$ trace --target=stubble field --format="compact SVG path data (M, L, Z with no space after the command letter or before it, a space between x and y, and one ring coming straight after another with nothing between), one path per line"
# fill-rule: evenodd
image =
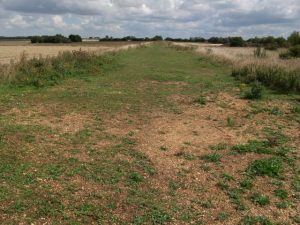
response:
M28 41L0 41L0 64L7 64L12 61L10 60L17 61L25 54L27 58L42 57L52 57L57 55L61 52L70 51L76 51L80 50L94 52L101 54L110 51L118 50L130 46L135 46L136 44L125 42L104 42L106 43L100 42L90 42L75 44L32 44Z

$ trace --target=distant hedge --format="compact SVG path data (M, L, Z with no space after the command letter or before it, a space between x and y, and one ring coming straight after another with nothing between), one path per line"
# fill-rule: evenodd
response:
M60 34L58 34L53 36L49 36L43 35L45 36L35 36L31 38L31 43L65 43L78 42L82 42L82 39L80 35L70 35L69 38L66 37Z

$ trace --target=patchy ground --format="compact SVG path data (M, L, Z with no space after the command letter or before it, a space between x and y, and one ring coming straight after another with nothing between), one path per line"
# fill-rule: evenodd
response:
M0 90L0 220L2 224L229 224L298 224L300 207L299 150L300 143L299 120L299 96L274 94L267 90L262 100L252 101L243 99L237 82L230 77L230 67L198 56L189 50L158 45L116 53L114 63L105 67L100 74L87 74L82 77L70 79L57 86L39 89L29 88L16 89L5 86Z

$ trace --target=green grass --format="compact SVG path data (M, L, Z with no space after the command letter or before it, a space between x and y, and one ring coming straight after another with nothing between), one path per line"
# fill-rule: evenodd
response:
M266 206L266 205L270 204L270 200L268 196L265 196L259 193L254 193L251 197L251 201L255 204L261 206Z
M247 171L252 175L261 176L277 177L281 175L283 171L284 167L282 159L277 157L270 157L272 158L267 158L256 160L249 166Z
M157 170L147 156L136 148L135 132L127 131L128 135L120 136L106 132L102 118L121 112L141 119L144 123L149 119L143 115L150 112L178 112L177 103L170 100L170 96L179 94L194 97L201 96L206 91L230 90L234 85L229 66L211 63L188 50L178 51L163 44L159 44L144 48L139 48L99 57L92 58L83 62L74 58L69 58L65 55L49 64L45 61L29 61L20 66L17 78L12 84L0 83L0 102L1 110L7 111L17 108L21 111L0 117L0 205L5 204L5 209L1 207L1 214L5 214L7 223L35 223L44 217L53 222L63 221L68 224L92 223L107 224L163 224L174 220L181 220L182 215L175 215L173 208L180 206L174 195L170 192L170 199L164 199L164 193L150 184L151 178L157 176ZM54 124L62 123L63 118L72 113L89 116L82 118L77 118L75 122L88 119L89 123L75 132L64 131L59 127L50 127L53 118L58 120ZM112 143L104 147L96 147L99 141ZM184 156L187 161L197 159L191 153ZM37 126L36 120L50 121ZM195 218L193 210L188 213L189 218ZM170 183L173 193L178 185ZM126 222L117 215L121 211L122 217L127 218ZM167 151L167 147L161 146L160 151ZM84 191L81 186L89 186ZM131 208L130 212L121 209ZM135 122L128 119L128 124ZM26 122L20 124L17 120ZM29 69L24 72L25 67Z
M238 216L242 217L249 190L255 185L255 176L265 175L277 178L284 173L285 164L290 168L293 161L288 150L290 140L279 134L264 131L265 139L231 147L226 138L215 140L222 144L210 146L214 152L203 156L197 155L203 146L194 144L194 139L179 140L190 153L182 152L174 158L175 144L164 140L168 138L168 130L155 130L159 136L153 150L163 165L165 156L170 164L179 162L175 169L163 171L154 160L145 153L139 138L142 129L160 114L178 115L186 105L182 105L172 98L179 95L191 99L196 99L198 104L207 106L200 108L193 104L186 106L198 110L204 110L214 103L209 101L210 95L228 91L235 94L237 83L230 75L230 66L215 62L205 57L196 54L185 48L171 48L164 44L156 44L148 47L143 47L91 59L91 61L80 62L75 59L66 60L65 68L54 66L63 63L57 61L49 66L36 61L30 62L24 66L36 65L26 72L33 72L27 81L25 72L15 83L8 84L2 83L0 89L0 215L7 224L36 224L44 219L50 223L79 224L206 224L209 218L230 223L232 212L214 213L219 205L218 196L213 199L208 198L210 189L201 178L207 176L210 182L219 181L217 185L235 208ZM227 154L229 149L241 153L271 154L272 158L255 160L248 168L246 172L238 175L233 171L225 171L223 162L233 155ZM259 216L243 220L243 224L265 222ZM299 189L299 181L296 175L290 184L293 191L290 196ZM203 134L195 126L191 136L197 140ZM275 109L271 111L281 117L286 116ZM118 127L121 122L121 131L113 128ZM290 115L298 114L294 109ZM235 128L235 122L228 124ZM208 123L218 123L211 119ZM237 154L233 157L242 157Z

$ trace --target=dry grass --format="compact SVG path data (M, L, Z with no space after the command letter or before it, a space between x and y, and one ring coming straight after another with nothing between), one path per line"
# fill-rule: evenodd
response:
M0 41L0 64L9 64L12 60L16 61L20 60L20 56L25 53L29 58L40 57L57 56L60 52L71 51L76 51L80 50L92 52L96 52L101 54L103 53L136 46L141 43L119 42L113 42L115 43L109 42L98 42L86 43L86 42L78 44L79 43L67 44L32 44L28 41Z
M279 54L286 50L280 49L276 51L266 51L266 57L262 58L255 57L254 51L257 49L253 47L239 47L235 48L218 45L182 43L175 43L175 45L182 46L194 46L196 52L206 57L212 58L214 60L228 63L233 66L233 75L241 79L245 82L251 82L257 80L272 88L282 91L300 91L300 59L280 59Z

